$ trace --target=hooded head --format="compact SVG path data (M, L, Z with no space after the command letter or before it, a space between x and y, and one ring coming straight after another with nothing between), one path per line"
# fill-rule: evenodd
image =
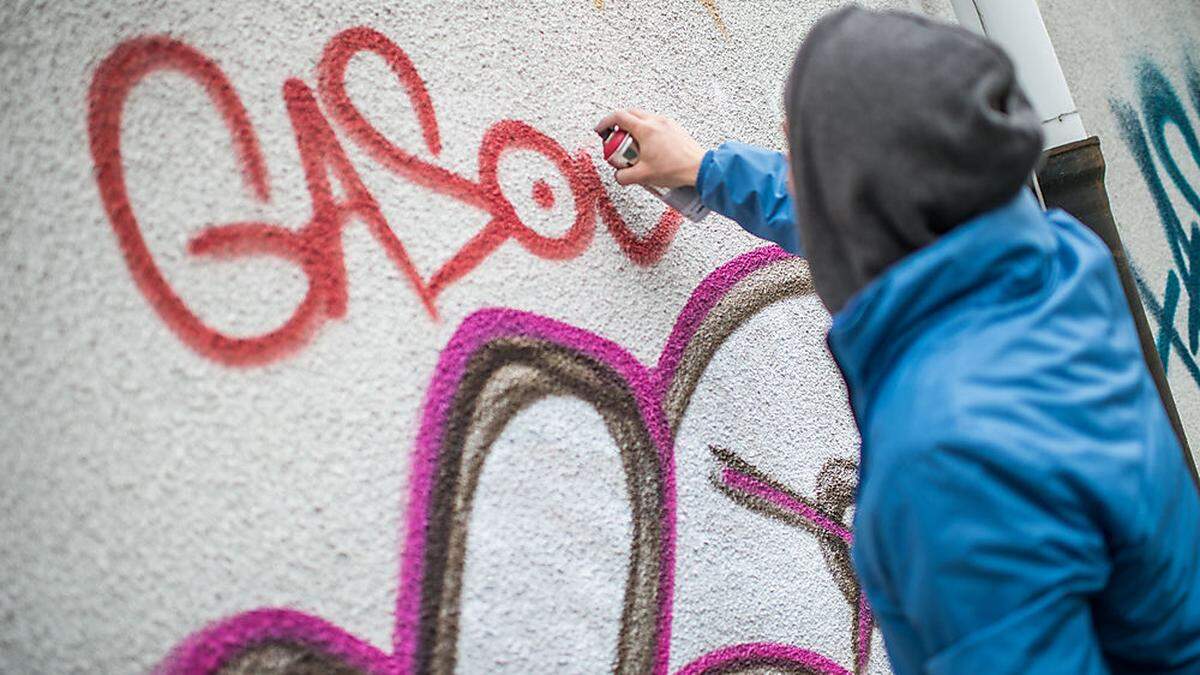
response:
M996 45L961 28L902 13L879 13L851 6L825 17L813 28L795 59L784 95L798 225L817 293L831 313L839 312L849 299L895 262L930 243L959 224L1013 199L1034 168L1042 148L1041 121L1017 84L1013 64Z

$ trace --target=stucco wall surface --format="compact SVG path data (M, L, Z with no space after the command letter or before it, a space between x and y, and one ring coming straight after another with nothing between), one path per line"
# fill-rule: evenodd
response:
M0 7L0 146L3 150L0 364L0 673L62 673L229 669L245 658L287 660L298 648L361 671L392 672L418 666L466 672L704 671L737 666L887 672L884 650L846 564L858 439L822 337L829 319L811 293L805 265L757 242L724 219L679 223L650 196L613 185L589 127L605 111L628 104L673 115L707 145L731 138L778 147L780 82L799 39L835 2L564 0L552 2L16 2ZM1117 220L1153 296L1165 301L1172 269L1181 282L1172 322L1184 348L1170 352L1172 381L1193 437L1200 436L1200 393L1187 365L1194 267L1177 265L1144 174L1120 133L1113 100L1141 106L1133 59L1146 52L1161 66L1198 125L1184 63L1200 24L1193 2L1115 2L1102 14L1080 0L1045 0L1044 10L1088 125L1104 138ZM1185 227L1198 217L1188 193L1163 172ZM1186 184L1200 186L1184 137L1170 136ZM949 16L943 2L873 2ZM259 642L287 643L292 654L246 654Z

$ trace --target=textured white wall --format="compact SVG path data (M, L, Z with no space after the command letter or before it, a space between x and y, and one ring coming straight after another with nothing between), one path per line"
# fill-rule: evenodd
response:
M103 203L89 136L89 88L104 58L138 36L169 36L197 49L219 66L244 104L262 150L271 194L264 204L244 184L228 130L202 88L179 72L155 72L132 89L120 128L125 183L140 232L165 279L204 324L229 336L257 336L282 326L306 293L307 279L294 262L264 256L217 260L187 254L188 240L210 224L262 220L298 230L314 214L282 90L289 77L316 88L322 49L345 28L371 27L404 50L427 88L443 145L437 158L426 149L407 94L379 57L356 57L346 77L350 99L398 147L474 182L483 134L500 120L523 120L572 154L583 148L599 163L591 123L614 106L634 105L675 115L706 144L734 138L778 147L780 83L796 44L818 16L840 2L715 2L724 31L698 0L510 2L81 2L44 5L17 0L0 9L0 73L3 192L0 376L0 672L140 672L151 668L182 640L216 620L263 607L288 607L337 625L334 653L377 669L405 641L397 624L408 502L427 395L451 340L475 311L494 306L531 311L617 343L643 364L653 366L693 292L716 268L759 244L720 218L682 226L660 261L633 263L599 217L590 216L595 238L574 258L548 261L509 239L435 298L436 321L361 218L344 227L346 315L314 324L306 342L234 352L180 339L139 288ZM853 611L824 555L837 547L785 513L770 518L717 488L724 475L711 446L728 449L811 503L836 512L837 460L855 460L858 441L821 336L828 318L802 288L802 268L761 259L728 297L781 298L747 317L729 303L712 316L744 319L702 370L673 442L677 522L669 661L672 670L729 645L773 642L854 668ZM602 414L577 398L554 394L529 405L499 430L468 513L456 657L463 672L596 672L614 663L635 526L619 445ZM1132 253L1161 297L1171 259L1140 173L1117 139L1108 99L1134 96L1128 58L1148 49L1183 88L1182 61L1200 24L1193 2L1109 2L1105 13L1078 14L1093 3L1046 0L1046 15L1088 125L1105 139L1115 209ZM335 124L340 142L422 279L427 281L490 220L484 211L387 169ZM550 237L568 232L577 206L565 176L536 153L511 149L500 161L499 184L524 224ZM650 232L661 205L641 193L616 189L603 170L605 188L632 231ZM1182 413L1197 437L1200 394L1179 360L1170 369ZM556 195L548 212L537 207L530 188L541 177ZM947 14L943 2L874 2ZM888 670L876 632L868 671ZM276 617L238 634L266 635ZM721 331L710 326L687 344L700 344ZM229 365L233 353L267 363Z

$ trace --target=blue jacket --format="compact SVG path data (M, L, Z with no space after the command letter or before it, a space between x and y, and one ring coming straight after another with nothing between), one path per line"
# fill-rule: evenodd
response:
M1063 211L1044 213L1030 194L1024 192L1007 205L973 219L886 270L834 317L828 344L844 376L863 441L852 557L898 673L1200 673L1200 499L1146 367L1111 256L1099 238ZM729 142L706 156L697 180L707 205L741 223L748 230L801 255L786 189L787 164L780 154Z

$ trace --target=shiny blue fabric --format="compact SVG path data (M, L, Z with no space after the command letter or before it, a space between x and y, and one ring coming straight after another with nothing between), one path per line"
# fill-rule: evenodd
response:
M1097 236L1064 212L1044 213L1026 191L1011 203L966 223L886 270L834 317L828 343L844 375L863 441L852 558L898 673L1200 673L1200 500L1147 369L1111 256ZM733 194L763 194L779 184L775 173L763 172L759 191L735 185ZM748 171L738 171L738 181L755 181Z
M785 156L781 153L738 142L730 141L705 154L697 178L697 189L704 204L713 210L735 221L751 234L775 243L788 252L798 255L803 255L796 223L793 202L787 184L789 169Z

